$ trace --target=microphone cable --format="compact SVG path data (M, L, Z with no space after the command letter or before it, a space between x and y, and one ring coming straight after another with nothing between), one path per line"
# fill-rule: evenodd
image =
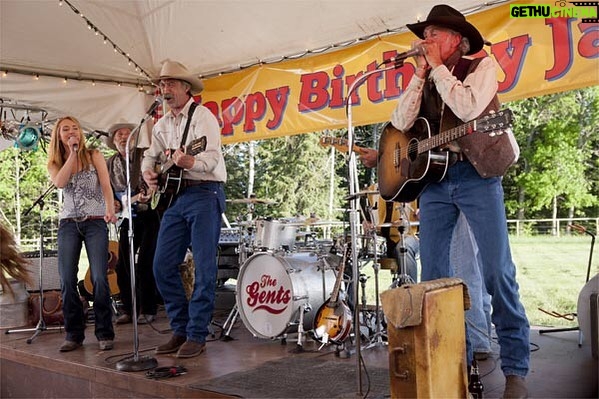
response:
M146 378L155 379L161 379L175 377L187 373L187 369L182 366L168 366L166 367L158 367L152 370L146 372Z

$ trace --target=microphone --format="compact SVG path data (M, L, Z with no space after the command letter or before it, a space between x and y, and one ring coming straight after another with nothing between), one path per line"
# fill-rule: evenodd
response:
M400 53L396 56L388 59L383 60L382 64L389 64L394 63L396 67L401 66L401 63L407 58L415 56L424 55L424 49L421 45L414 48L405 52Z
M162 102L162 98L159 96L157 97L156 97L154 101L151 105L146 113L148 115L152 115L156 109Z
M70 147L72 142L74 142L73 143L72 146L72 151L76 152L78 149L78 141L77 143L75 140L77 139L74 137L70 137L68 140L68 144Z

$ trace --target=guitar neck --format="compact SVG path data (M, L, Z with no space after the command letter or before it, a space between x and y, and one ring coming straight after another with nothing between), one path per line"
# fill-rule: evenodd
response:
M205 136L201 137L201 138L194 140L188 145L186 146L185 151L186 154L194 156L201 152L205 151L206 144L206 140ZM164 174L175 165L175 164L172 158L170 158L160 166L160 174Z
M172 167L175 164L171 157L165 163L161 165L160 170L160 174L164 174L165 173L172 168Z
M344 254L341 261L340 267L331 296L329 302L335 304L338 300L338 298L342 280L343 278L345 266L347 260L348 254L346 253L350 250L346 248L344 248Z
M343 152L349 152L349 147L346 139L337 138L333 137L322 137L320 141L322 146L331 146L335 147L338 151ZM352 151L360 155L364 154L368 149L353 144Z
M471 121L451 129L450 129L428 138L420 141L418 144L418 153L423 153L433 149L449 143L459 138L463 137L476 131L476 121Z

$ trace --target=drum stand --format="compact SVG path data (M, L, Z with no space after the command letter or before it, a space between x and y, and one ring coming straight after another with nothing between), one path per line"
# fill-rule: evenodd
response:
M415 284L415 282L412 278L407 272L407 249L405 246L405 232L406 228L403 224L397 228L400 234L400 241L401 245L399 248L400 258L399 273L392 283L391 288L396 288L408 284Z
M247 227L252 221L253 218L254 204L248 204L247 222L244 222L238 217L239 233L239 246L237 251L238 255L238 262L240 267L248 260L248 254L252 253L249 242L251 235L251 227ZM231 337L230 333L239 315L239 312L237 304L235 304L222 327L225 334L220 338L225 341L230 341L235 339Z
M373 243L373 266L375 281L375 313L376 333L370 338L370 342L364 347L367 349L378 346L386 346L387 342L382 339L387 335L381 330L381 312L379 300L379 275L380 265L378 261L378 253L376 237L376 228L371 228L369 234ZM365 308L363 312L366 312Z
M15 332L29 332L34 331L34 334L26 340L27 344L31 344L38 335L44 331L49 330L61 330L63 327L47 327L43 315L44 292L43 283L43 267L44 249L43 226L42 216L44 205L44 199L55 186L51 185L33 204L23 215L24 216L28 215L35 206L39 204L39 225L40 243L39 266L39 291L40 295L39 308L39 313L40 317L36 327L34 328L17 329L13 330L9 329L4 334L9 334Z

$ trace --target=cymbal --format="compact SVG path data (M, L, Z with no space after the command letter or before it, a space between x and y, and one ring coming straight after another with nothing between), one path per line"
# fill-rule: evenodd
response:
M254 198L244 198L240 199L228 199L225 201L234 204L263 204L268 205L273 204L276 202L270 200Z
M313 225L320 221L320 218L316 217L311 217L304 220L303 224L306 225Z

